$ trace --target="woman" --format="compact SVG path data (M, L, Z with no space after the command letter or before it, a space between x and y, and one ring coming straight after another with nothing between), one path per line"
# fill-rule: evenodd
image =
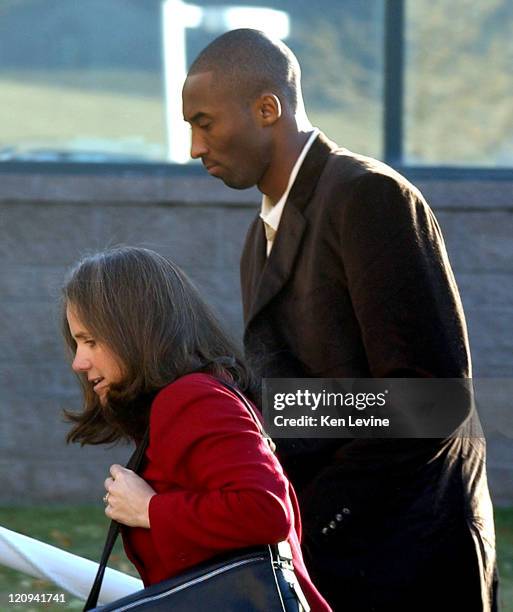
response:
M124 439L140 442L149 423L150 437L141 476L118 465L112 465L105 486L106 515L122 524L125 550L147 586L158 582L228 550L289 540L299 581L313 610L330 610L307 576L299 547L300 525L296 498L279 464L242 401L219 381L225 380L251 395L251 378L241 358L185 275L166 259L149 250L128 247L111 250L83 259L72 271L64 288L63 326L65 338L74 356L72 366L82 382L85 406L80 414L66 414L74 424L67 440L87 444L109 443Z

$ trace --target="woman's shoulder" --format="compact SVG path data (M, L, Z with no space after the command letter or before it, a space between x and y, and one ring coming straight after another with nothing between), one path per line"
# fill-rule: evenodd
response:
M186 408L191 412L191 408L197 408L200 412L203 406L207 405L211 406L217 402L222 402L224 406L240 404L240 400L218 379L211 375L203 373L191 373L177 379L160 390L157 394L152 405L152 419L162 414L168 415L172 413L176 414Z
M223 383L215 377L205 373L195 372L180 377L162 388L157 394L155 400L166 398L172 398L178 396L193 396L206 393L214 392L225 389Z

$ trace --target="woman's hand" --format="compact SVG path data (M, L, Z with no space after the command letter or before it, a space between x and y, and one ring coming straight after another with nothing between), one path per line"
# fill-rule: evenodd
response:
M107 492L105 499L106 504L105 513L108 517L128 526L149 528L149 501L156 492L140 477L132 471L114 463L110 468L111 477L106 479L104 485Z

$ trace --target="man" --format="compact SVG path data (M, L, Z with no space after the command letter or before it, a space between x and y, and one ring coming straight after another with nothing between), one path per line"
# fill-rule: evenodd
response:
M303 106L298 60L284 44L252 29L230 31L212 42L191 65L183 91L184 118L192 127L192 157L201 159L208 172L232 188L243 189L256 185L263 194L262 209L249 229L241 261L246 353L263 377L439 377L454 378L471 376L466 327L461 304L437 221L419 191L388 166L339 147L310 125ZM496 609L493 513L486 483L484 440L465 438L463 429L444 440L278 440L278 453L299 495L303 515L305 559L318 586L336 611L486 611Z

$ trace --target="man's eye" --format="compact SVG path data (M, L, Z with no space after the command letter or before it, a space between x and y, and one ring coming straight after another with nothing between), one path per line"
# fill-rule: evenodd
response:
M92 340L87 340L86 339L85 344L92 347L96 345L96 342L95 341L91 339Z
M200 124L199 125L200 129L207 129L211 126L211 122L206 123Z

